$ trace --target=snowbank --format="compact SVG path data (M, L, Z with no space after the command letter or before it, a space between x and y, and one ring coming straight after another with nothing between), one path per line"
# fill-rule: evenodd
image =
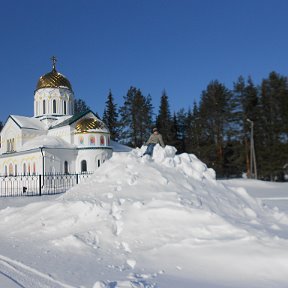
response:
M84 287L104 288L117 287L208 287L285 287L287 283L286 275L288 259L287 224L285 217L279 218L279 212L263 206L261 201L250 196L244 188L230 187L215 180L215 172L199 160L195 155L187 154L175 155L176 149L170 146L162 148L157 144L152 159L148 156L142 157L145 147L128 152L114 153L112 158L104 163L87 182L75 187L55 200L32 203L23 207L7 208L0 211L0 232L5 234L6 243L10 241L21 250L31 243L35 251L31 255L41 255L40 259L28 259L29 252L21 256L8 250L12 257L21 257L31 265L35 265L63 282ZM14 239L22 239L20 243Z

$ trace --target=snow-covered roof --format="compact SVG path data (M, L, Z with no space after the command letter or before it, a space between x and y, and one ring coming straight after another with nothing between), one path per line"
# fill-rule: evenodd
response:
M45 130L45 126L38 118L30 117L15 115L10 115L10 118L21 128L33 129L38 130Z
M128 152L132 151L132 148L128 146L121 144L112 140L111 141L111 146L113 150L113 152Z
M74 116L70 115L68 116L63 116L59 117L59 116L57 117L58 119L52 122L50 125L49 129L52 129L57 126L60 127L65 126L65 123L69 122L69 118L70 119ZM64 124L63 126L63 122L65 122Z
M34 139L27 142L23 145L20 151L23 151L30 150L42 147L51 148L56 148L60 149L67 148L75 148L75 146L58 137L54 136L49 136L47 135L43 136L44 135L36 137Z
M62 127L67 125L71 125L72 124L78 120L82 117L89 113L93 113L93 115L95 115L92 111L88 110L89 111L82 112L74 115L57 124L50 127L49 129L52 129Z

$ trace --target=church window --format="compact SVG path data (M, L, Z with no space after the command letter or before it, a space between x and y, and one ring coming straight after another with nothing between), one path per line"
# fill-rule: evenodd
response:
M91 136L90 139L90 145L95 145L95 136Z
M23 166L23 175L26 175L26 163L24 163Z
M11 151L15 151L15 139L13 139L15 138L11 139Z
M46 102L47 101L43 100L43 114L46 114Z
M5 164L4 171L4 175L7 176L7 166Z
M68 165L68 161L65 161L64 164L64 173L67 174L69 173Z
M53 100L53 113L56 113L56 100Z
M7 140L7 152L11 151L10 150L10 142L11 141Z
M29 162L28 165L28 175L31 175L31 167Z
M100 145L104 145L104 140L105 142L104 138L103 134L102 136L101 134L100 141Z
M67 114L67 105L65 100L63 103L64 116L65 115Z
M100 159L98 159L98 167L100 167Z
M14 170L14 175L17 176L17 165L15 163Z
M34 161L33 166L33 175L36 175L36 163Z
M79 138L79 142L82 146L84 143L84 138L85 137L81 136Z
M87 172L87 161L86 160L82 160L81 163L81 173Z
M9 176L12 176L13 174L13 166L11 162L9 165Z

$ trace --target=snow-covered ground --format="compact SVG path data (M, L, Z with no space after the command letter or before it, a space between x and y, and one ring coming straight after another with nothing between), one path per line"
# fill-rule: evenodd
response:
M211 288L223 287L276 288L288 287L288 183L272 183L243 179L216 181L214 172L193 155L184 154L176 155L173 147L167 145L164 149L157 145L152 159L147 156L141 157L144 148L123 152L117 152L86 182L73 188L65 194L50 197L0 198L0 287L10 288L51 287L113 288L143 287L184 288L188 287Z

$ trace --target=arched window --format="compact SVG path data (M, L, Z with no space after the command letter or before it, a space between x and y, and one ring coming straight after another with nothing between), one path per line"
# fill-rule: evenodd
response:
M87 161L86 160L82 160L81 163L81 173L87 172Z
M17 165L15 163L14 170L14 175L17 176Z
M46 102L47 101L43 100L43 114L46 114Z
M67 105L65 100L63 103L63 107L64 115L68 114L67 113Z
M33 166L33 175L36 175L36 163L34 161Z
M105 142L104 137L105 136L101 135L100 140L100 145L103 146Z
M68 165L68 161L65 161L64 164L64 173L67 174L69 173Z
M100 159L98 159L98 167L100 167Z
M56 100L53 100L53 113L56 113Z
M90 145L95 145L95 136L90 136Z
M28 175L31 175L31 167L29 162L28 165Z
M23 166L23 175L26 175L26 163L24 163Z
M5 165L4 171L4 175L7 176L7 166Z
M9 176L12 176L13 174L13 166L11 162L9 165Z

